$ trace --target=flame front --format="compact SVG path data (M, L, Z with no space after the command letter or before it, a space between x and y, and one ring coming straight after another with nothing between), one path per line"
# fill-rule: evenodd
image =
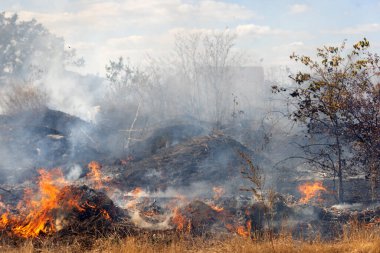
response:
M222 207L212 204L208 204L214 211L218 212L222 212L224 209L224 207Z
M54 213L57 209L69 206L71 207L75 207L76 203L74 199L70 199L64 204L60 203L60 197L65 194L63 188L66 184L62 174L58 168L48 172L42 169L38 171L40 175L38 184L39 188L37 192L34 192L29 189L25 191L24 199L18 203L18 208L20 212L18 216L7 213L2 214L0 222L0 228L3 229L9 227L13 234L25 238L38 236L40 233L49 234L57 231L54 221Z
M252 224L251 220L248 220L245 225L246 226L241 225L235 226L237 225L230 224L226 224L226 228L232 232L237 232L235 233L242 237L250 237L252 228Z
M172 220L173 222L176 226L177 231L180 231L190 233L191 231L191 219L187 220L185 216L181 213L178 207L175 207L173 211L173 215Z
M308 182L304 184L303 184L298 187L298 189L301 193L303 196L299 201L304 204L308 203L310 200L311 199L317 196L319 196L320 192L323 191L327 192L327 190L322 184L322 182L316 182L314 183Z
M103 187L101 171L100 172L101 166L98 162L94 161L91 161L88 165L88 169L90 170L86 176L92 180L94 184L93 188L94 187L96 189L100 189Z

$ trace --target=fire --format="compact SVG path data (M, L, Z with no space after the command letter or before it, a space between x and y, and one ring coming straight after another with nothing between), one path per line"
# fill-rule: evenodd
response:
M139 198L148 196L148 194L140 187L136 187L135 189L131 191L124 195L127 197L132 197L132 199L128 201L125 205L125 208L128 209L135 209L138 202Z
M223 211L224 209L225 208L218 206L216 203L215 205L215 201L219 200L225 192L224 188L220 186L214 186L212 189L214 193L213 199L214 200L207 203L214 211L219 212Z
M101 215L107 220L112 220L111 216L109 214L106 210L102 209L100 211L100 215ZM92 204L87 201L83 204L92 209L94 209L99 208L95 205L97 204L92 203ZM86 210L84 208L81 210L82 209L78 209L81 211L84 210L82 211Z
M102 177L101 170L100 172L101 166L98 162L94 161L91 161L88 165L88 169L90 170L86 176L91 179L94 183L94 187L95 189L99 189L103 188Z
M238 235L242 236L243 237L248 237L249 235L249 231L246 230L244 226L238 226L236 231Z
M24 199L18 203L19 215L13 215L7 212L1 215L0 226L1 229L10 228L13 234L23 238L35 237L42 233L46 234L50 234L57 231L57 230L54 218L54 214L58 212L58 210L67 210L70 208L76 208L80 210L82 209L77 203L77 197L71 195L63 188L66 186L66 182L60 170L59 169L55 169L49 172L42 169L38 171L40 175L38 184L39 188L37 192L27 189L25 192ZM61 201L63 196L67 197L65 201Z
M139 196L144 194L144 190L140 187L136 187L135 189L130 192L130 195L134 196L139 197Z
M39 169L38 190L26 189L24 192L24 198L16 205L17 215L8 211L0 215L0 230L6 230L10 232L15 236L27 238L36 237L42 234L51 234L62 229L62 225L65 218L65 214L73 210L81 212L85 211L86 205L91 208L96 208L96 205L87 202L81 206L80 202L81 194L74 194L65 179L60 169L54 169L50 171ZM112 219L107 211L102 209L99 213L107 220Z
M238 235L242 236L243 237L249 237L251 233L251 227L252 229L251 220L248 220L245 225L245 227L243 226L238 226L237 231L236 231Z
M251 235L251 231L252 227L251 220L248 220L245 225L246 226L242 225L235 226L231 224L226 224L226 228L231 231L235 231L239 236L245 237L249 237Z
M0 220L0 229L4 229L8 223L9 221L8 217L8 213L5 213L1 215Z
M326 193L327 189L322 185L322 182L316 182L314 183L308 182L304 184L303 184L298 187L298 189L301 193L303 196L299 201L304 204L305 204L311 200L309 199L315 198L313 197L319 196L321 191L325 191Z
M214 211L219 212L221 212L225 209L222 207L220 207L216 205L210 204L209 205Z
M172 220L173 222L176 226L177 231L181 231L190 233L191 231L191 220L187 220L185 216L181 214L178 207L175 207L173 211L173 215Z
M182 230L184 229L186 221L186 218L179 212L178 208L175 208L174 210L173 217L172 219L174 224L176 224L177 230L183 231Z
M106 210L102 209L100 212L103 217L108 220L111 220L111 218L109 214Z

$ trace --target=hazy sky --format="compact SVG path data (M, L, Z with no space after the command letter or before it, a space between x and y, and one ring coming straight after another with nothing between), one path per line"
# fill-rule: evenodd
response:
M65 38L66 45L77 49L78 54L84 57L86 61L85 72L96 73L103 73L105 64L111 59L121 56L127 57L138 64L143 64L143 60L147 55L156 56L166 56L173 47L173 35L183 29L223 29L227 27L238 34L237 47L245 50L250 57L252 64L257 64L262 58L265 65L289 64L289 54L294 51L299 52L314 53L315 47L325 44L337 44L346 39L352 43L364 37L368 38L376 51L380 51L380 0L330 0L308 1L276 0L242 0L238 1L226 0L222 1L210 0L199 1L191 0L145 0L141 1L121 0L104 1L97 0L0 0L1 11L18 12L21 18L27 20L35 18L55 34Z

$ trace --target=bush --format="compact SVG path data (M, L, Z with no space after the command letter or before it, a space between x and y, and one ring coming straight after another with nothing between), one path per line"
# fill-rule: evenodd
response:
M27 111L31 111L40 110L46 108L48 101L48 97L46 93L38 87L34 85L30 84L11 84L9 88L0 93L0 105L3 113L6 114L11 115Z

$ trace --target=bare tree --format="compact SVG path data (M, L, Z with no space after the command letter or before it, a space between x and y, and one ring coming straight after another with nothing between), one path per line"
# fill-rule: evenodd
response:
M101 112L99 118L100 123L112 129L114 137L121 142L122 150L128 150L129 147L133 139L132 132L134 132L138 121L141 115L141 109L145 104L146 98L148 95L146 93L150 85L150 78L144 71L132 66L121 57L114 61L110 61L109 65L106 65L106 76L109 84L109 88L101 107Z
M178 61L178 66L180 75L183 81L188 87L190 95L189 104L190 112L200 120L212 120L219 128L229 114L228 110L232 110L233 103L226 102L231 94L233 86L234 68L241 66L242 60L242 55L233 50L236 37L236 35L227 30L220 32L215 31L208 33L204 32L180 33L176 35L175 51Z

